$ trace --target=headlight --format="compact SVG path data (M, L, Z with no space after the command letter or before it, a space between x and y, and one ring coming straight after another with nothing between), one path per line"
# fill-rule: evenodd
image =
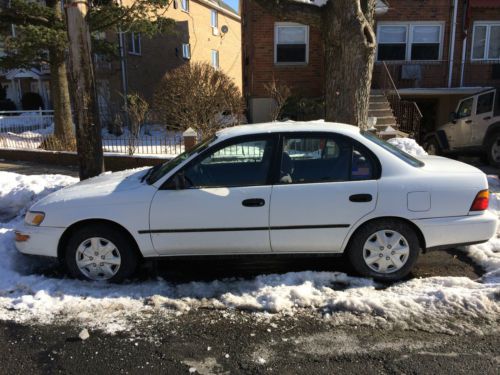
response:
M28 211L25 217L25 223L28 225L39 226L43 221L45 217L45 213L41 212Z

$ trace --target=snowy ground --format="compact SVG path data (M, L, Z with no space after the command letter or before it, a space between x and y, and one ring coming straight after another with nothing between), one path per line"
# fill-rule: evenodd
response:
M55 324L72 324L114 332L126 330L155 316L165 319L199 309L224 310L230 316L240 310L248 311L257 319L272 320L277 317L308 315L327 320L331 325L361 325L390 328L417 329L439 332L457 333L470 332L482 333L499 331L500 303L500 240L496 237L485 244L463 248L464 253L487 272L480 279L474 280L464 277L434 277L414 279L389 286L378 284L368 279L352 277L340 272L301 272L258 276L251 279L227 279L208 282L192 282L177 284L161 279L154 279L122 285L111 285L48 277L35 273L39 260L21 256L14 248L14 228L21 222L23 214L32 203L51 192L76 182L75 178L59 175L26 176L0 171L0 279L0 319L22 323ZM500 182L497 177L490 176L490 189L500 194ZM498 214L500 195L493 194L490 208Z

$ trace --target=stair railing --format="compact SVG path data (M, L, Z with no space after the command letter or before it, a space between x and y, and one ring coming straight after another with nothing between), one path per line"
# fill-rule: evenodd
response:
M390 73L386 63L382 61L382 71L379 77L379 85L381 90L388 100L400 131L407 133L418 141L420 133L420 126L423 116L416 102L404 100L402 99L398 90Z

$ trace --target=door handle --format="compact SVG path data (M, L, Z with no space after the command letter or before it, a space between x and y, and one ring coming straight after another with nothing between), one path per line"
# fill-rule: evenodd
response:
M357 194L355 195L351 195L348 199L352 202L358 203L371 202L373 198L371 194Z
M261 207L265 205L265 199L255 198L253 199L247 199L242 201L242 205L246 207Z
M491 116L486 116L488 117L483 118L483 120L491 120Z
M469 120L465 121L466 124L468 124L472 123L472 120Z

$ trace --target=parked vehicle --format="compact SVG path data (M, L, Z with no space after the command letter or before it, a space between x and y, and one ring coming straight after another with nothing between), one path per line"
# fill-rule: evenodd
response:
M487 241L495 233L496 217L488 211L488 185L486 176L478 169L463 163L436 156L414 157L354 126L328 123L275 123L228 128L171 161L147 170L135 170L103 175L74 185L49 195L32 206L26 216L24 225L16 232L16 246L20 252L59 258L73 276L85 279L119 281L131 277L141 260L155 257L254 254L346 254L360 275L388 281L398 280L409 274L421 251Z
M480 155L486 157L489 163L494 166L500 166L500 94L499 89L489 89L461 100L458 104L455 112L450 114L450 121L446 124L438 128L437 131L427 136L424 141L424 147L429 154L438 155L450 155L471 154Z

